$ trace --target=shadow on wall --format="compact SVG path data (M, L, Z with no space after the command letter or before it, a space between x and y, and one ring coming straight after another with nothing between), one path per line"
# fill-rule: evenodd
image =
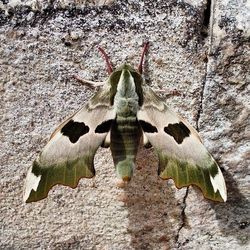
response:
M181 207L175 198L174 193L175 191L168 182L164 181L159 178L157 173L158 161L157 157L153 151L153 149L141 149L137 157L137 168L134 174L133 180L131 181L129 185L124 188L127 196L126 204L128 209L128 216L129 220L128 231L131 236L131 247L134 249L155 249L155 247L165 249L171 249L175 243L174 240L181 222L180 216L181 212Z
M218 224L221 230L221 233L227 236L232 235L238 240L240 244L245 245L249 244L249 238L250 232L249 234L250 216L250 203L248 199L241 194L238 187L236 182L233 177L230 173L224 171L223 173L225 180L227 184L228 194L228 200L225 204L219 203L211 203L212 208L216 211L216 217L218 221Z

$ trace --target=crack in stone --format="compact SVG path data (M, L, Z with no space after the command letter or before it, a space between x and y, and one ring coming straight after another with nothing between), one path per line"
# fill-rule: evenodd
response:
M206 70L205 74L204 79L201 85L200 98L198 110L196 118L196 128L199 133L199 123L201 115L203 111L203 106L204 92L207 80L208 64L207 62L206 65Z
M204 93L206 85L208 79L209 63L209 57L211 53L212 49L213 35L214 15L214 9L215 5L213 0L207 0L207 8L205 12L204 13L206 20L206 26L209 28L208 45L209 46L208 51L205 69L205 72L204 79L201 85L200 99L198 111L196 119L196 128L199 133L199 123L201 115L203 111L203 107ZM182 245L184 245L179 242L179 238L181 230L186 226L186 217L185 210L187 206L186 201L187 198L189 193L189 187L187 187L186 192L183 198L181 216L181 224L179 228L178 229L177 234L175 238L175 240L178 250Z
M200 98L199 106L196 119L196 128L199 133L199 122L201 115L203 111L203 107L204 91L206 86L208 71L208 61L207 59L205 73L204 79L201 85ZM186 192L183 198L182 208L181 215L181 222L182 222L179 228L178 229L177 234L175 238L175 241L177 245L177 249L181 247L181 243L179 241L180 232L182 229L182 228L186 226L186 217L185 210L187 206L186 201L187 198L189 193L189 187L187 187ZM211 45L211 43L212 39L210 39L209 45ZM209 50L210 52L210 47ZM212 37L212 34L211 35Z
M204 10L203 16L204 16L203 24L207 29L209 26L211 14L211 0L207 0L206 7Z
M213 37L214 16L214 12L215 4L213 0L207 0L207 8L205 14L207 13L207 16L205 17L207 20L206 26L207 26L209 30L208 43L208 50L206 64L205 74L204 79L201 86L200 99L199 106L196 119L196 126L198 133L199 131L199 122L201 115L203 111L203 105L204 93L208 77L209 58L211 54L212 49Z
M178 242L179 238L180 232L181 231L184 226L185 228L186 222L186 216L185 211L187 204L186 205L186 200L188 196L189 191L189 187L187 187L186 190L186 192L183 198L182 206L181 217L181 224L179 228L178 229L177 234L175 238L175 242L176 242L178 248L180 247L181 243Z

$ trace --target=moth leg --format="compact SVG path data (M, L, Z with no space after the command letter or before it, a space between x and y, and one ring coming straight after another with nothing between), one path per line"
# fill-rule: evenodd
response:
M103 86L105 82L96 82L88 80L81 78L77 75L73 75L74 79L81 83L82 84L90 88L97 88Z
M173 90L166 89L162 88L164 89L153 89L154 92L160 94L168 93L165 95L167 96L181 96L182 94L181 92L175 89Z

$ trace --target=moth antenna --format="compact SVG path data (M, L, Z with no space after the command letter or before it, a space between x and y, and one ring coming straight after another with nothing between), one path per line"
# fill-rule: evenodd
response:
M108 74L110 75L113 71L112 65L109 59L107 54L106 53L103 48L99 47L98 48L99 50L104 57L107 67Z
M142 74L143 65L144 61L145 54L147 53L149 46L149 42L145 42L147 43L144 43L144 46L140 61L140 63L138 69L139 73Z

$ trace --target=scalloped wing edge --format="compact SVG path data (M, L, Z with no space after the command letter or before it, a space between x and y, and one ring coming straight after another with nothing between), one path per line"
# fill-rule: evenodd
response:
M52 188L54 186L59 184L73 188L76 188L81 178L92 178L95 174L95 170L93 164L93 156L85 156L70 162L63 163L55 165L49 166L41 166L39 163L39 157L33 164L29 169L27 175L25 183L25 188L23 196L23 200L27 203L36 201L41 200L47 197L49 192Z
M217 164L210 155L212 160L209 166L205 168L197 165L198 164L193 164L186 161L182 161L165 156L158 152L159 160L159 168L158 172L159 176L163 179L173 179L176 187L179 188L186 187L192 185L194 185L201 189L202 193L203 193L204 197L215 201L226 202L227 198L227 195L225 181L221 171Z

